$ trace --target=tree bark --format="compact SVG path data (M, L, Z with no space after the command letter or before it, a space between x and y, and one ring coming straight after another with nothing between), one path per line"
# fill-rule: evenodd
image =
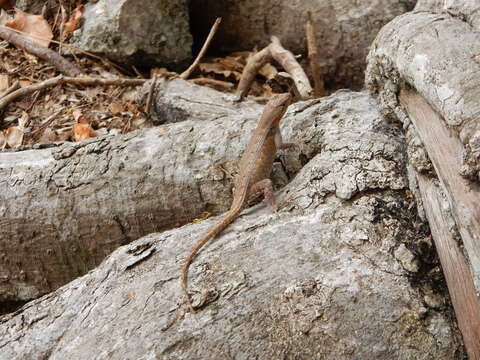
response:
M477 35L468 24L446 14L434 14L422 12L403 15L396 19L382 30L372 47L368 69L367 80L371 91L378 94L384 109L400 118L407 127L410 121L398 104L397 94L408 85L416 89L434 109L440 113L439 121L444 121L450 130L450 134L461 147L456 152L456 159L447 159L463 165L458 165L457 176L463 175L478 182L480 174L480 123L477 118L480 108L478 101L480 78L471 75L480 71L480 66L475 60L476 53L480 52L480 41ZM477 290L480 291L480 234L468 230L470 239L462 237L466 246ZM427 151L431 158L433 153L437 150L438 157L436 169L447 190L452 201L451 209L462 208L460 199L451 192L456 189L455 183L464 181L447 175L438 169L440 159L446 155L433 147L439 143L432 140L429 148L426 139L420 134L423 143L427 144ZM461 231L465 229L461 221L471 221L478 222L478 218L474 214L475 209L467 207L463 210L471 213L466 220L461 213L457 217L457 223ZM469 191L474 195L473 201L478 203L479 193L477 185L471 183ZM426 128L423 136L430 132Z
M293 204L273 215L262 205L248 209L220 236L202 251L191 268L190 290L202 307L197 313L185 313L179 277L181 263L195 242L218 218L147 236L117 250L92 272L0 319L0 358L16 359L69 358L121 359L127 358L218 359L313 359L363 358L374 359L461 359L463 351L439 282L437 265L425 225L418 221L413 200L406 190L407 185L405 147L401 134L382 119L376 104L367 94L342 91L329 97L295 104L289 111L283 126L285 140L302 140L306 149L302 155L310 160L290 183L277 194L278 200L294 197ZM229 153L234 139L225 129L222 138L217 138L213 152ZM185 141L185 133L179 127L188 123L165 127L163 133ZM207 146L197 142L195 150L208 155ZM200 131L213 136L207 123L201 123ZM294 167L298 155L285 153L293 159L284 163ZM159 128L149 139L163 137ZM238 117L232 117L229 125L240 122ZM169 147L178 154L180 148ZM154 163L151 156L145 162Z
M178 99L170 113L184 112L183 122L131 133L117 137L105 136L78 143L67 143L45 149L0 153L0 211L1 217L0 236L0 256L2 281L0 285L0 302L28 300L53 290L79 276L100 263L104 257L116 248L149 233L182 225L201 215L202 211L217 213L226 209L229 204L231 185L222 168L231 173L242 148L248 140L248 134L255 124L262 108L251 103L237 104L223 99L221 93L187 83L182 80L177 80L185 100ZM211 121L201 121L199 114ZM207 94L208 103L202 101Z
M422 1L418 7L419 11L398 17L382 29L374 43L368 59L367 83L371 92L377 95L385 114L402 121L409 140L409 160L419 172L434 171L448 200L449 209L438 208L439 203L430 185L424 181L420 181L420 198L433 203L423 203L432 230L442 264L447 275L449 290L454 301L460 327L471 359L480 359L480 255L480 190L478 184L480 177L480 122L477 117L480 110L478 100L480 80L476 75L480 68L476 57L480 50L480 40L472 25L462 20L474 21L474 15L468 2L458 2L450 8L455 14L442 10L436 1ZM455 221L450 234L444 234L439 228L439 212L451 212ZM459 239L464 250L464 254L452 247L453 236L457 231L460 235ZM449 246L445 246L447 237L451 237ZM435 10L437 13L425 12L424 9ZM466 271L464 264L470 265Z
M435 13L447 13L452 16L464 21L477 30L480 29L480 3L475 0L449 1L436 0L418 0L414 10L417 11L427 11Z

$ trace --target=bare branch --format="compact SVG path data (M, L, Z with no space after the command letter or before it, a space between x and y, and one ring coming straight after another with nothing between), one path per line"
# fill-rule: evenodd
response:
M110 79L86 77L74 78L76 77L65 77L61 75L36 84L21 88L0 99L0 111L13 101L30 93L50 87L65 83L89 86L101 85L106 86L114 85L117 86L136 86L141 85L148 79L138 79L118 78Z
M0 26L0 37L18 47L25 50L34 55L51 63L61 72L69 76L78 76L83 72L78 67L54 51L42 46L36 44L26 37L18 34L10 28L4 26Z
M207 50L221 22L221 18L217 18L210 31L205 42L196 58L189 68L180 74L180 78L184 79L184 80L188 79L191 74L195 69L200 61L203 57Z

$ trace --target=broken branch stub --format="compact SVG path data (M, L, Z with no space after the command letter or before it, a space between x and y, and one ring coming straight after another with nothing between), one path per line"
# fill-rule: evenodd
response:
M326 95L323 78L318 63L318 59L317 46L312 14L309 10L308 14L308 18L307 22L305 26L306 39L307 41L308 59L314 82L314 96L317 97L325 96Z
M293 54L282 46L279 39L275 36L272 36L271 39L270 49L273 59L277 61L292 77L298 92L303 100L310 98L312 95L313 90L310 83L308 78L305 72L298 62Z
M240 100L247 95L255 77L262 66L263 66L272 59L278 62L290 75L296 88L294 92L300 94L300 99L304 100L309 98L312 96L313 90L308 79L305 72L292 53L284 48L277 37L273 36L272 35L270 44L259 52L249 58L242 74L242 76L237 89L237 94Z

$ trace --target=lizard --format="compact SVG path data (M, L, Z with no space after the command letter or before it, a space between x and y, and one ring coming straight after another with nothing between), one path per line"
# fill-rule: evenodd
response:
M270 209L274 212L278 211L278 206L275 202L270 175L277 150L295 146L295 143L283 143L279 127L280 122L290 104L292 96L288 93L274 95L265 106L258 124L247 145L239 163L239 172L234 181L235 185L231 207L221 220L212 227L195 245L185 259L181 270L182 286L190 311L194 312L191 298L188 292L188 272L191 264L203 246L224 230L240 213L249 204L249 199L264 194L264 200Z

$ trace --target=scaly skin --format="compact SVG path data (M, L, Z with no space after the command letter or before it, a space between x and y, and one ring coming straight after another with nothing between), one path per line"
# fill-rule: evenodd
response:
M251 191L252 186L269 177L270 173L278 146L281 146L281 137L279 131L279 124L291 101L291 95L287 93L276 95L266 104L258 125L249 142L239 163L239 173L236 179L235 188L233 195L233 200L230 209L221 220L206 233L195 245L186 258L182 267L182 285L190 310L194 312L190 296L188 293L188 273L189 267L202 247L209 241L213 239L231 223L236 218L246 205ZM273 201L271 195L269 200Z

